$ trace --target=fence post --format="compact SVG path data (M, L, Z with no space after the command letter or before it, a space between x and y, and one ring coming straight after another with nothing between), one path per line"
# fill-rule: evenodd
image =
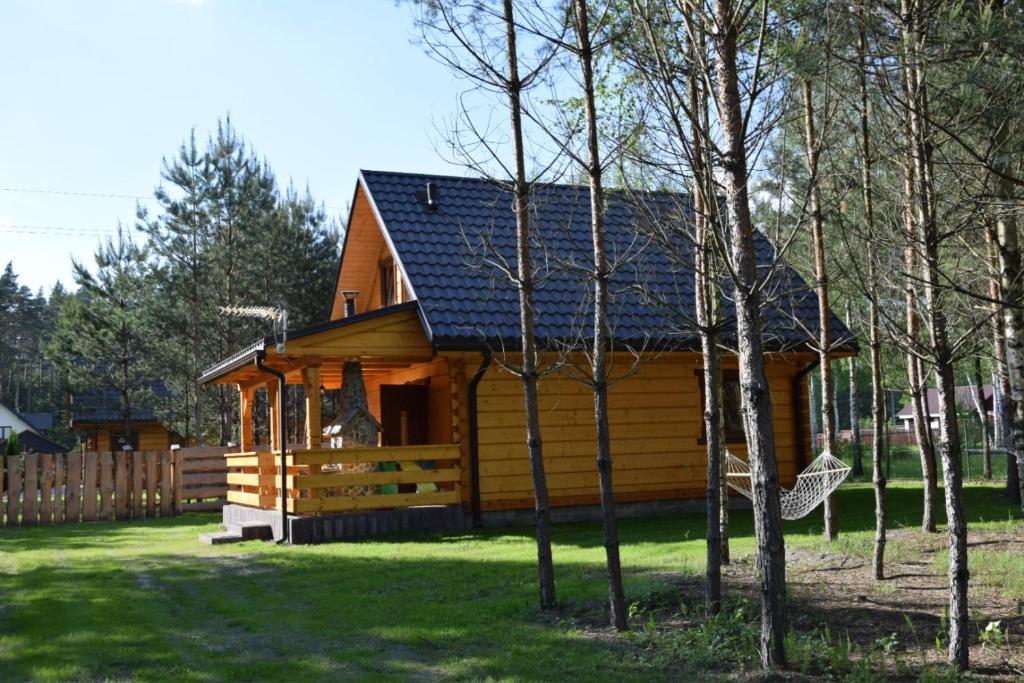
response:
M83 494L82 492L83 506L83 521L96 521L97 517L97 453L93 451L85 452L83 457L84 461Z
M171 451L173 458L173 514L177 515L182 513L183 472L184 456L180 447L172 446Z
M160 512L162 517L169 516L172 514L173 506L173 479L172 454L169 450L161 453L162 466L161 471Z
M100 515L103 520L109 521L113 521L112 497L114 488L113 479L113 454L109 451L105 451L99 454L100 462L100 498L101 502Z
M66 519L65 507L66 499L65 485L66 479L66 461L68 453L55 454L54 473L54 504L53 513L54 523L63 523Z
M18 526L20 521L20 504L22 485L22 471L21 456L7 456L8 481L7 526L10 527Z
M22 526L34 526L38 524L38 454L32 453L24 455L24 468L23 513Z
M40 509L40 523L44 525L50 525L52 518L53 473L53 454L45 453L40 455L41 459L40 468L41 472L40 483L41 500Z
M118 521L128 519L129 511L128 474L128 461L127 452L122 451L113 453L115 469L114 474L114 499L115 517Z
M145 468L146 509L146 517L151 518L156 517L157 473L157 461L159 454L153 451L148 451L144 452Z
M65 520L71 523L76 523L80 521L81 517L82 461L82 453L73 451L68 454L67 461L66 507Z
M140 520L143 516L143 498L142 500L144 473L144 453L141 451L133 451L131 454L132 468L132 517Z

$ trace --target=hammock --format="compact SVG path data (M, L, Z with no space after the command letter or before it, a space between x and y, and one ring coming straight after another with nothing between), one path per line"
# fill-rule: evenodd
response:
M781 488L781 506L783 519L794 520L806 516L827 498L849 475L851 468L827 452L822 452L797 478L796 486L791 490ZM748 463L726 451L726 477L729 486L749 499L753 499L750 468Z

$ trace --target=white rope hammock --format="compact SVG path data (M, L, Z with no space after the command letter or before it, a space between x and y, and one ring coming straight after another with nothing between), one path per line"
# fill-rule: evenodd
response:
M849 475L852 468L827 452L822 452L804 471L797 476L797 482L792 491L781 487L781 506L783 519L794 520L806 516L827 498ZM730 487L749 499L753 499L750 467L748 463L738 458L726 450L726 472L727 482Z

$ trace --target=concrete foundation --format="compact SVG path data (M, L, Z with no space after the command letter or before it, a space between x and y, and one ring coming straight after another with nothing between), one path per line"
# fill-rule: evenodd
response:
M616 518L620 519L704 513L706 509L705 499L701 498L631 502L620 502L615 504ZM552 507L550 513L552 523L570 523L597 522L601 520L601 505L574 506ZM513 510L487 511L483 512L481 522L485 527L516 526L534 525L534 514L532 509L517 509ZM730 510L751 510L750 500L740 496L730 496Z
M472 518L458 505L446 506L428 506L375 511L363 511L311 516L288 515L289 543L294 544L315 544L338 541L352 541L397 532L422 532L459 531L472 528ZM707 509L702 498L616 503L616 517L620 519L702 513ZM277 542L283 538L280 513L273 510L263 510L235 504L223 506L223 525L228 532L240 533L243 524L257 522L270 525L274 538ZM601 521L601 509L599 505L552 507L551 520L555 523L577 523ZM482 525L488 527L513 526L531 526L534 522L532 509L483 512ZM735 496L730 498L730 508L736 510L750 510L750 500Z

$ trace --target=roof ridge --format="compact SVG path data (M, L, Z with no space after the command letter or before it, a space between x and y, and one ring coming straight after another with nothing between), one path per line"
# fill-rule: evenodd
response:
M440 173L411 172L368 169L362 168L358 170L361 175L369 173L397 177L411 177L440 179L458 181L468 181L496 185L503 182L501 179L468 175L462 176ZM692 197L692 192L685 190L667 190L612 187L605 187L604 192L609 193L627 193L631 192L651 196ZM538 187L567 188L583 190L589 190L589 186L581 183L547 182L549 181L537 180L533 184Z

